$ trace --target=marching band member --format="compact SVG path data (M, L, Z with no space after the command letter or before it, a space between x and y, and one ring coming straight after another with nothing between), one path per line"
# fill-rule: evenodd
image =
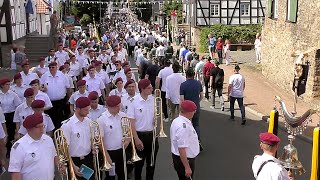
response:
M49 69L45 64L45 59L44 57L40 57L39 60L39 64L38 66L34 68L33 72L37 74L38 76L39 77L40 77L45 73L48 71L49 71Z
M109 76L110 80L113 80L115 75L117 72L117 66L119 63L120 62L116 61L116 57L115 56L111 56L111 62L107 65L106 70L106 71Z
M0 107L2 108L6 121L6 125L8 137L7 143L6 145L8 150L7 155L8 157L10 152L10 150L12 145L11 141L14 140L15 130L15 124L13 121L14 113L17 106L21 104L21 102L18 96L14 92L10 90L10 80L7 78L3 78L1 79L0 80Z
M55 57L57 58L57 62L55 63L58 63L59 67L62 65L64 65L64 64L68 59L69 61L69 56L67 52L63 50L63 46L64 45L60 44L58 46L58 51L55 52Z
M95 64L96 71L96 75L101 78L107 89L109 88L109 84L111 81L105 70L102 67L103 65L101 61L96 61Z
M76 58L77 62L79 62L81 70L82 70L81 75L82 76L86 74L87 74L87 68L86 64L88 63L87 60L88 59L87 54L86 56L83 52L83 48L81 46L77 48L78 52L78 55L77 53Z
M28 61L26 61L21 64L22 70L20 73L22 77L22 84L26 85L27 86L29 85L31 81L35 79L39 79L39 77L36 73L30 72L30 66Z
M119 180L125 180L124 169L124 164L122 144L122 131L121 118L126 117L126 113L120 112L121 102L121 97L114 95L107 97L106 101L107 111L99 117L98 121L103 139L105 148L107 151L111 159L115 164L115 170ZM115 179L115 177L112 177L107 171L105 180ZM123 143L125 143L124 147L127 147L130 141L129 139Z
M288 180L293 178L294 177L289 177L288 171L281 165L279 160L275 157L275 155L278 149L280 140L277 136L271 133L261 133L260 136L260 148L265 152L261 155L256 155L252 164L252 168L254 176L257 180L270 179L275 179Z
M134 98L137 94L136 88L137 90L136 83L134 80L131 79L127 81L124 87L126 89L127 93L122 97L121 98L121 111L125 113L127 113L128 107L134 99Z
M117 88L116 88L110 91L112 92L109 93L110 97L112 95L116 95L120 97L120 98L124 96L127 92L126 91L123 87L123 79L120 77L119 77L115 80L115 84Z
M0 168L4 166L5 166L5 161L6 149L5 147L6 135L5 131L2 125L2 123L0 123Z
M99 104L104 104L103 100L105 99L105 92L104 90L105 86L102 80L102 79L97 76L96 75L95 68L94 66L90 66L88 69L89 74L82 79L86 81L86 83L88 92L96 91L98 93L99 97Z
M71 60L70 63L70 68L69 72L67 72L69 76L71 76L74 81L77 81L75 80L79 79L82 68L82 65L78 62L77 61L76 57L75 55L71 55L70 60Z
M67 120L61 127L63 131L67 141L69 145L69 152L75 166L74 169L78 179L85 180L84 178L81 178L82 174L79 170L79 167L83 164L87 166L92 169L94 169L93 162L93 158L91 142L90 125L91 120L86 116L89 114L90 104L90 100L86 97L79 97L76 101L76 109L74 115Z
M24 95L25 90L29 87L23 84L22 83L22 77L20 73L16 73L18 74L15 74L13 79L14 79L13 85L11 85L10 89L17 94L21 101L22 102L26 101L25 100Z
M86 89L86 81L84 80L79 80L77 83L78 91L74 92L70 97L69 99L70 107L70 111L72 116L74 113L75 108L75 104L76 100L80 97L88 97L89 93Z
M32 88L28 88L24 93L24 96L26 100L16 108L14 115L13 122L15 122L16 126L15 134L15 138L16 140L20 138L20 136L18 132L20 128L20 126L22 126L23 121L24 123L25 118L34 113L33 112L31 105L34 100L34 91Z
M40 81L37 79L35 79L30 82L31 89L32 88L34 91L34 99L38 100L42 100L44 101L46 105L45 106L45 110L47 110L53 107L53 106L50 99L48 95L40 90Z
M120 61L118 61L115 63L117 72L116 73L113 79L113 83L117 78L121 77L122 79L126 79L126 74L125 76L124 69L123 70L122 65Z
M8 171L12 173L11 174L12 180L29 180L33 179L50 180L54 179L54 163L58 164L58 160L53 140L48 136L43 133L44 124L43 121L43 116L40 114L34 114L27 117L25 121L24 120L23 125L27 130L27 134L17 141L13 146L11 152L11 157L15 157L10 159Z
M174 167L180 180L189 180L193 177L195 168L195 158L199 153L199 146L198 137L196 132L192 124L191 120L193 116L197 109L197 107L195 103L189 100L181 101L180 108L180 116L173 120L170 129L171 149Z
M143 159L140 161L136 162L135 167L135 180L141 180L141 175L145 160L147 164L146 171L146 180L153 180L155 165L151 166L152 146L153 137L154 121L154 97L151 95L153 88L150 81L147 79L143 79L139 81L138 86L141 94L137 95L128 108L127 115L131 122L132 130L137 150L138 148L137 155ZM154 158L154 162L156 162L156 158L159 146L157 137L156 139L155 144Z
M31 104L32 109L35 115L36 114L41 114L43 116L44 132L46 134L49 136L52 136L52 132L55 128L53 124L52 120L49 115L45 114L44 112L45 102L41 100L34 100ZM21 134L24 135L28 132L27 131L23 126L20 126L20 129L17 131Z
M90 101L90 106L91 108L89 112L88 116L91 120L95 120L94 121L98 119L98 117L100 117L102 113L104 113L106 109L105 108L105 107L99 104L98 105L99 99L99 97L97 92L95 91L93 91L89 93L88 98Z

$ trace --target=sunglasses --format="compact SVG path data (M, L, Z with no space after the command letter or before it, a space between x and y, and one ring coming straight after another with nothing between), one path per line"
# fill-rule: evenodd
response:
M50 66L49 69L51 69L55 68L55 66Z

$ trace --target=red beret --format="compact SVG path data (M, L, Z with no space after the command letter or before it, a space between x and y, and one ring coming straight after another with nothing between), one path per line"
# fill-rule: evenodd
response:
M37 114L34 114L27 116L24 122L23 121L23 125L26 129L30 129L35 127L39 124L43 123L43 118L42 114L41 114L35 113Z
M27 88L29 89L26 89L24 93L24 97L27 97L35 95L34 94L34 90L31 88Z
M130 68L126 68L124 71L125 75L126 74L130 71L132 70Z
M98 66L102 64L102 62L100 61L96 61L95 64L95 66Z
M79 97L76 101L76 108L84 108L90 106L90 100L86 97Z
M280 141L280 139L275 135L271 133L265 132L266 133L261 133L260 136L260 141L263 143L273 146L279 143Z
M77 86L79 86L77 87L84 86L86 85L86 81L84 80L80 80L77 82Z
M120 64L122 62L120 61L115 61L115 64L118 64L116 63Z
M110 107L114 107L121 103L121 98L119 96L115 95L110 95L112 96L107 97L106 102L107 106Z
M76 49L80 50L78 49L84 49L80 46Z
M40 81L37 79L32 80L29 84L30 85L37 84L35 83L40 84Z
M88 71L94 68L95 68L95 67L91 65L91 66L88 67Z
M67 64L70 65L70 63L71 62L67 61L63 64Z
M133 83L134 83L136 82L132 79L128 80L124 86L124 88L127 88L127 86Z
M124 66L129 65L129 64L126 60L123 64L122 62L122 66Z
M44 61L45 59L45 57L41 57L40 56L39 61Z
M139 81L138 85L139 89L144 89L148 87L151 83L152 82L148 79L143 79Z
M0 85L4 85L9 82L11 81L7 78L3 78L1 79L0 80Z
M119 81L123 82L122 78L120 77L118 77L115 82L116 85Z
M57 66L57 63L56 62L52 62L47 66L49 67L53 66Z
M65 66L63 65L59 67L59 71L61 71L65 69Z
M22 66L29 65L29 61L25 60L27 61L22 62L21 66L24 67Z
M22 78L21 74L20 73L16 73L14 76L14 80L16 80Z
M42 100L35 100L31 103L31 107L34 108L41 108L45 107L45 102Z
M97 97L99 97L97 92L95 91L93 91L89 93L88 98L90 100L95 100L99 98Z
M62 46L64 45L61 43L57 45L59 46L57 47Z
M196 104L192 101L188 100L185 100L181 102L180 106L181 110L183 110L185 112L193 112L197 110L197 108Z

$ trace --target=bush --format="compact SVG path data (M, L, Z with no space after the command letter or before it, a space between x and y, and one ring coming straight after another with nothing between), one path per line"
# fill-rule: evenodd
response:
M83 26L88 26L86 25L90 23L92 19L91 18L88 14L83 14L82 18L80 20L80 24Z
M207 52L208 48L208 34L213 33L217 39L220 35L223 39L223 40L228 39L230 40L232 44L245 44L250 43L248 44L253 44L255 39L256 34L261 32L262 27L263 26L259 24L253 25L224 25L219 24L208 27L201 28L200 39L200 52Z

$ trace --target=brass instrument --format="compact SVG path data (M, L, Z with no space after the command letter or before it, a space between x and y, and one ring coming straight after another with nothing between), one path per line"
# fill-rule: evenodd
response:
M73 162L69 152L69 146L65 137L62 129L57 129L54 133L54 139L57 153L59 160L59 164L65 166L66 168L66 170L65 175L61 175L62 178L60 179L64 180L65 179L64 176L66 177L66 180L77 180L73 166ZM68 169L70 172L70 179L69 176Z
M135 162L142 160L137 154L136 150L133 136L131 126L131 122L127 117L123 117L121 120L122 130L123 134L123 138L125 135L128 139L129 137L131 141L132 151L132 158L126 162L129 164L133 164Z
M153 166L154 164L155 153L156 139L158 137L163 137L163 138L167 137L167 136L164 131L163 119L162 108L162 104L161 93L160 89L156 89L155 91L154 106L154 125L153 134L152 149L151 160L151 164L149 165ZM159 134L157 134L158 120L159 118L160 124L160 130Z
M109 171L112 167L108 161L106 156L106 152L104 146L99 125L96 121L92 121L91 123L90 121L91 142L93 151L95 151L94 157L93 159L95 174L95 180L101 180L101 175L100 171ZM99 154L99 147L101 147L101 149L103 157L103 165L104 166L100 167L99 157L98 152Z

